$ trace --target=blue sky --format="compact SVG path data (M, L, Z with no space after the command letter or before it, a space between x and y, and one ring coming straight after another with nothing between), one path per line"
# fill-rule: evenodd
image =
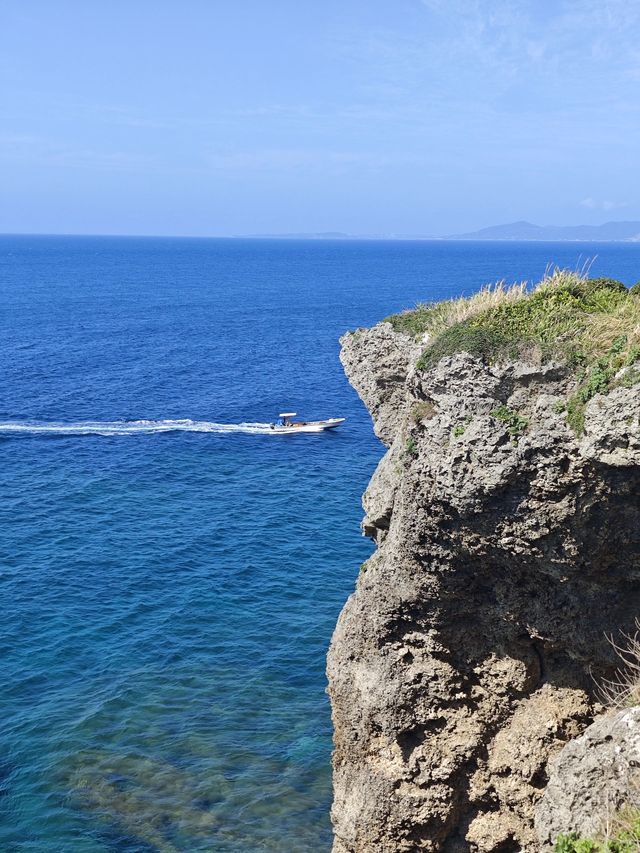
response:
M640 3L603 0L163 0L0 0L0 232L211 235L336 230L353 233L446 234L522 218L544 224L597 223L612 219L640 219L638 155L640 148Z

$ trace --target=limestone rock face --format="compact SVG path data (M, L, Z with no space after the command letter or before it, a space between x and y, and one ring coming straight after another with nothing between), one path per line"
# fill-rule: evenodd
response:
M551 850L559 833L575 832L584 837L592 837L603 831L616 812L627 805L640 806L640 708L635 707L603 716L587 729L583 735L567 744L551 764L548 784L536 810L536 826L542 850Z
M396 334L391 324L384 322L371 329L360 329L341 338L342 347L340 357L346 373L361 398L372 415L375 434L386 443L390 443L397 429L397 415L406 402L406 379L408 371L419 355L421 348L409 336ZM371 357L375 358L375 366L370 364L370 369L362 369Z
M548 764L568 740L581 734L600 710L594 699L594 676L611 675L617 660L604 634L631 629L640 604L640 388L623 389L589 403L584 436L578 440L568 427L562 407L575 380L563 366L515 362L489 367L466 353L446 358L424 374L413 367L421 347L387 323L343 337L342 361L349 379L371 412L375 430L389 448L364 495L364 531L378 544L340 616L327 660L334 725L334 853L400 853L412 851L538 851L534 810L547 782ZM505 419L505 407L523 419L517 426Z

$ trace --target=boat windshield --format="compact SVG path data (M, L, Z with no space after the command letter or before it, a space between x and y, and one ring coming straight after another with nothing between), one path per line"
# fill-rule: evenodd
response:
M287 412L285 413L280 413L279 417L281 418L280 424L283 426L291 426L291 418L296 416L297 413L293 412Z

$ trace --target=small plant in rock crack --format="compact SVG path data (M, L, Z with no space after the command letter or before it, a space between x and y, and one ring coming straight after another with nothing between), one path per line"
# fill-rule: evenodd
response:
M428 400L415 403L411 410L411 418L416 425L435 416L436 410L434 403L429 400Z
M418 450L417 445L414 439L411 436L407 441L404 450L404 456L415 459L418 455Z
M455 425L452 431L453 436L457 438L464 434L469 424L471 423L472 419L471 417L467 417L461 422Z
M507 430L513 439L517 441L519 437L523 434L527 427L529 422L528 418L522 416L505 405L502 405L491 412L491 415L498 420L502 421L507 426Z

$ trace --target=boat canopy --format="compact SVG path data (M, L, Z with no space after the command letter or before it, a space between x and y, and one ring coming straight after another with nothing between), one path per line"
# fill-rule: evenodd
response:
M297 413L295 412L287 412L285 413L281 413L280 412L279 417L284 418L295 417Z

